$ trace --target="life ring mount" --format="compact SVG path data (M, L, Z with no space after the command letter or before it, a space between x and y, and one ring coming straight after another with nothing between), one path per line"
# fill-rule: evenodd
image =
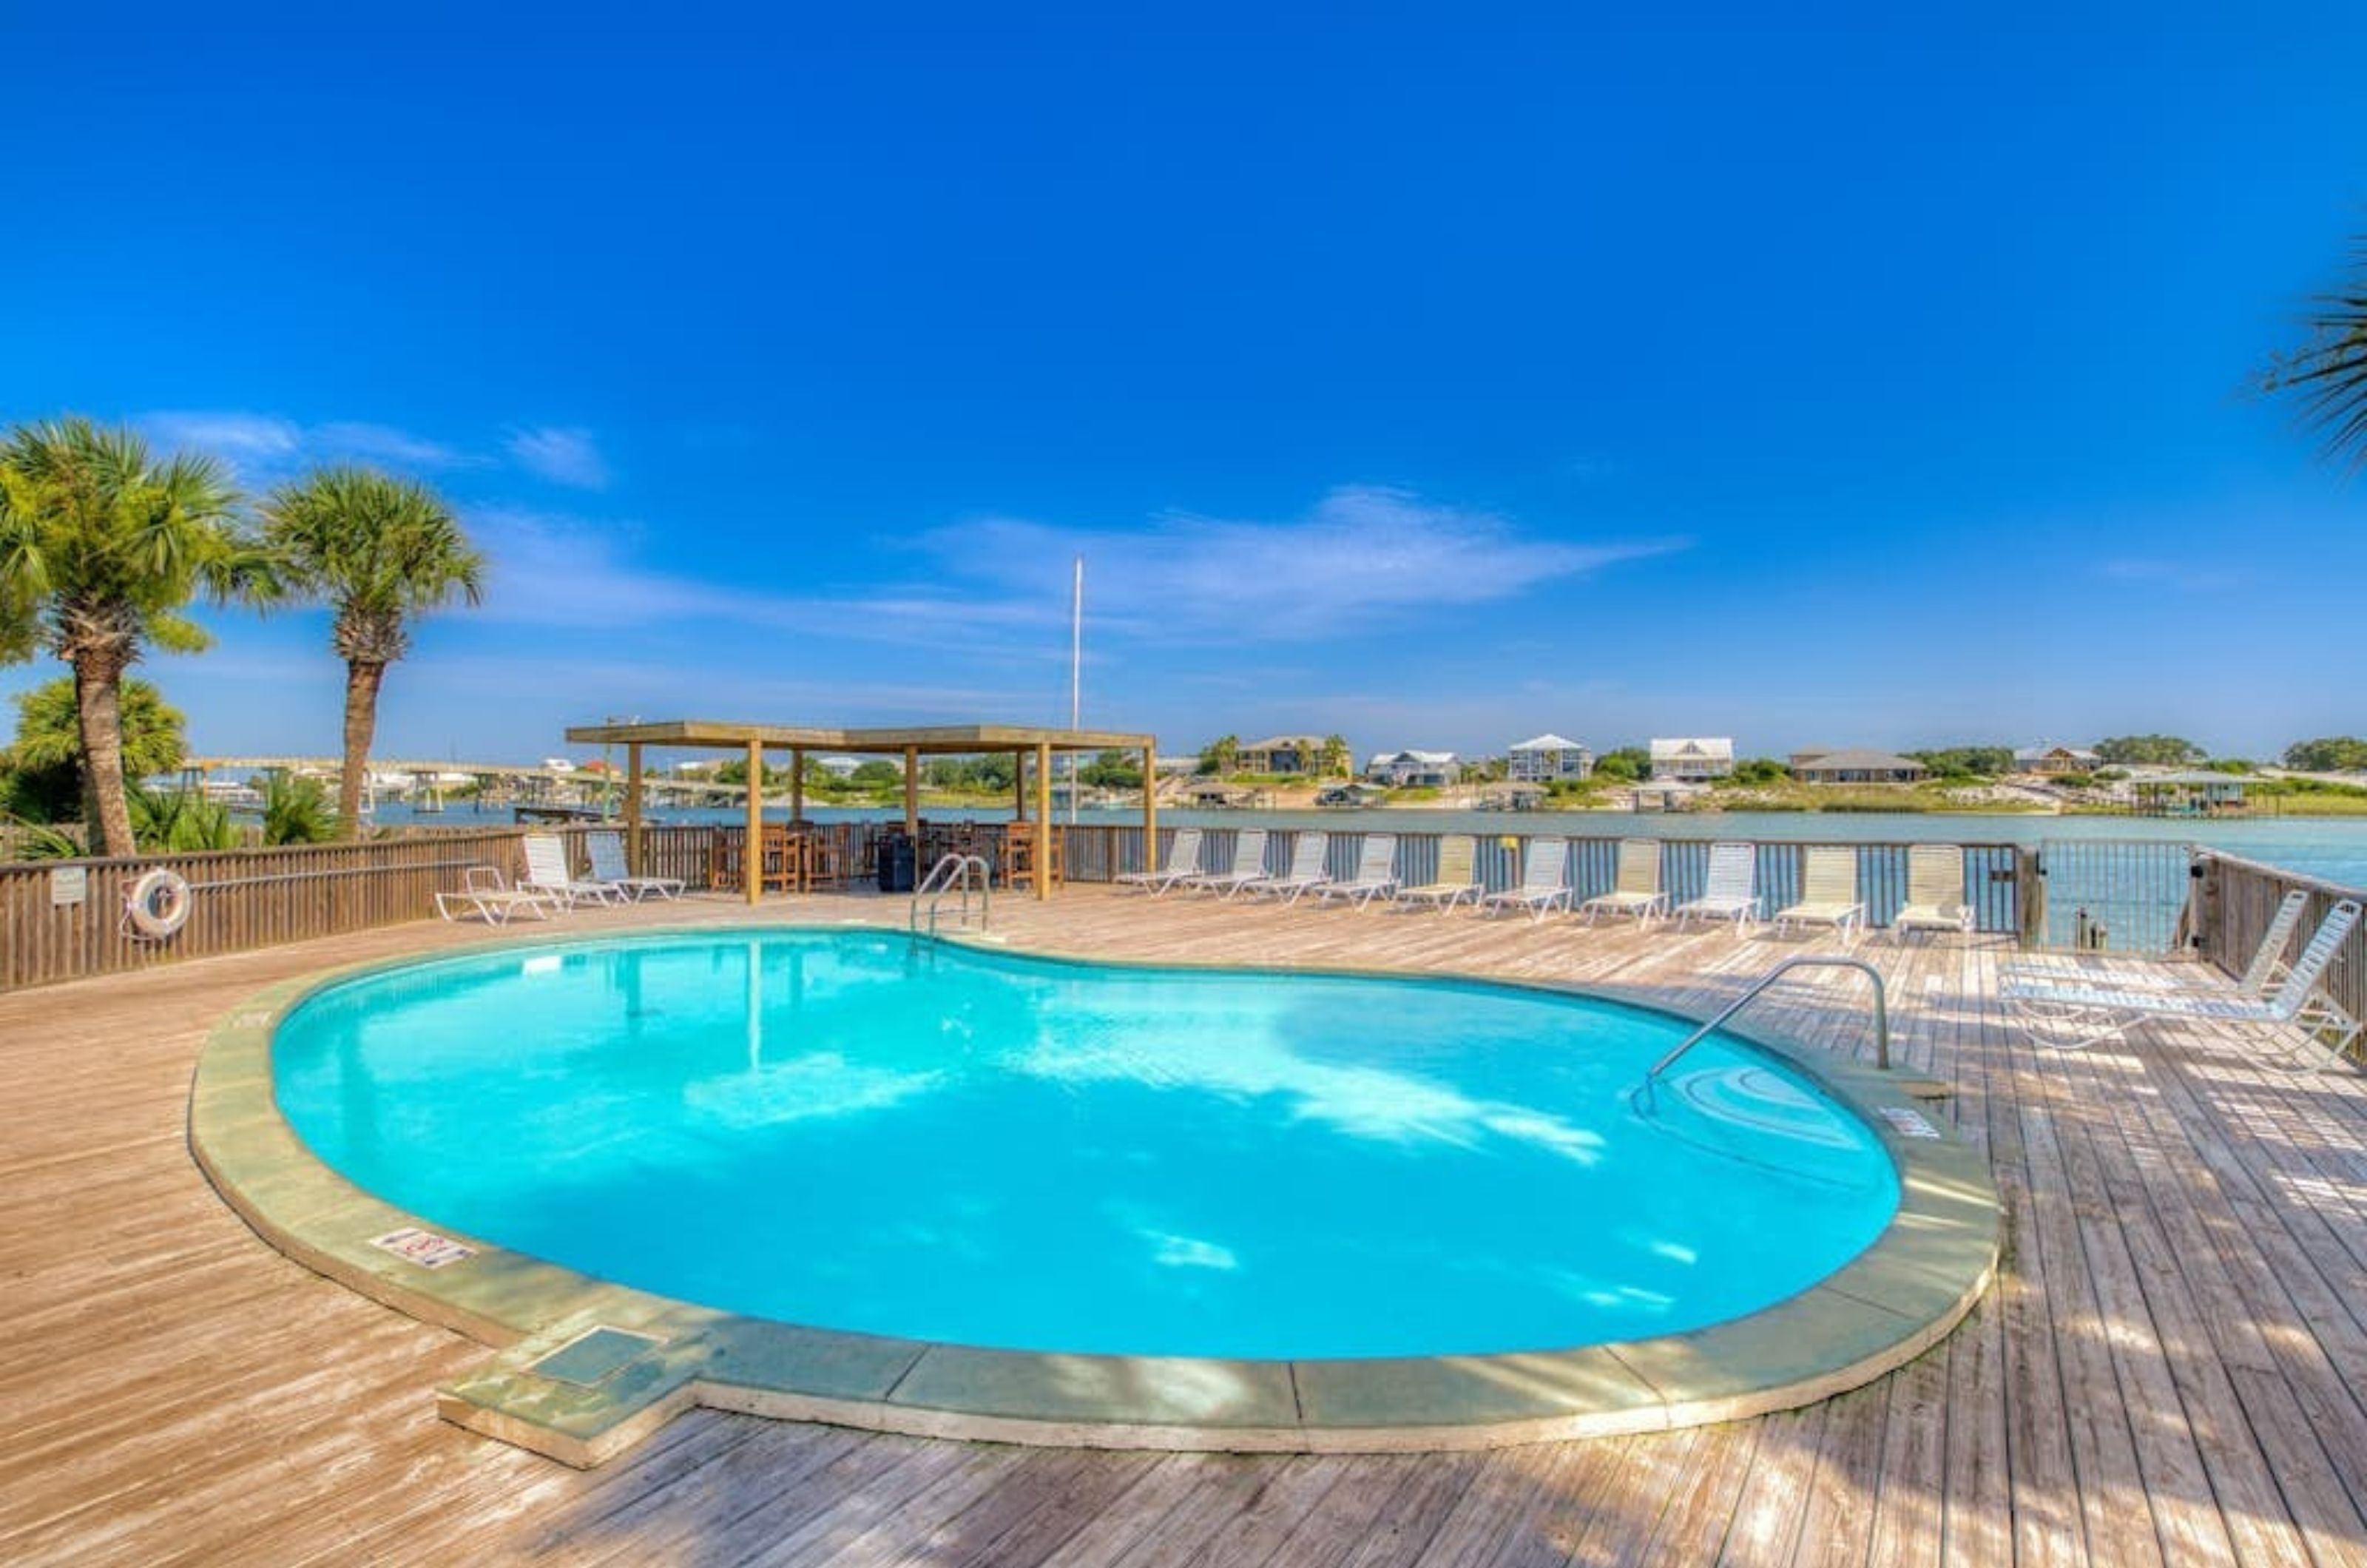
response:
M162 941L174 935L187 923L192 906L191 885L179 872L158 866L143 874L127 893L127 916L133 928L142 936Z

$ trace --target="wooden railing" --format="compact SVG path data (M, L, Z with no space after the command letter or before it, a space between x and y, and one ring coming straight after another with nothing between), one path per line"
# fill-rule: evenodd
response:
M2191 939L2201 955L2233 976L2248 966L2286 893L2299 888L2311 896L2302 921L2292 940L2287 958L2296 955L2334 904L2347 897L2367 903L2367 891L2214 852L2197 851L2193 863L2195 891L2190 918ZM2354 1018L2367 1018L2367 924L2355 926L2321 981L2327 996Z
M418 919L432 912L435 893L459 887L467 866L487 864L515 871L519 830L504 829L428 833L356 843L0 865L0 989L149 967L165 962L227 953ZM187 924L166 940L146 940L126 919L126 895L142 875L159 867L179 873L192 886Z
M469 866L493 865L514 875L518 868L517 840L527 831L556 832L568 840L578 874L588 870L581 827L503 827L429 829L362 843L0 865L0 990L131 970L187 958L218 955L428 918L436 893L459 888ZM1981 931L2028 936L2044 924L2043 897L2028 847L1977 843L1964 848L1965 891ZM1080 824L1063 828L1067 877L1095 884L1147 864L1140 828ZM178 872L192 884L191 915L183 930L163 942L142 939L124 919L125 895L144 873L161 866ZM641 872L705 886L712 840L740 835L736 827L649 827L643 835ZM1871 923L1886 924L1905 898L1906 845L1853 844ZM1576 900L1610 889L1615 870L1616 838L1572 837L1567 881ZM868 820L827 825L850 886L872 878L876 846L901 825ZM1797 897L1805 844L1758 845L1760 888L1771 911ZM1663 842L1663 884L1680 902L1700 891L1709 845L1691 840ZM1005 823L932 827L923 850L957 847L1002 865ZM1516 884L1528 838L1478 835L1478 871L1489 890ZM1410 885L1434 879L1441 834L1399 831L1397 874ZM1333 832L1327 861L1334 875L1353 872L1364 834ZM1229 862L1236 829L1207 829L1206 863ZM1268 863L1285 864L1298 830L1274 830ZM79 876L81 898L62 902Z

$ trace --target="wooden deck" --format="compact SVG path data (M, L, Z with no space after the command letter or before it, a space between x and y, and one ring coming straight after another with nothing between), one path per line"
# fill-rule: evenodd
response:
M1938 1109L1988 1154L2009 1212L2000 1284L1952 1339L1896 1375L1819 1406L1745 1423L1648 1437L1442 1457L1264 1459L1025 1450L887 1437L699 1411L605 1470L583 1474L437 1422L430 1391L486 1354L319 1279L265 1247L215 1198L187 1153L184 1100L198 1043L236 1000L280 976L482 934L429 922L0 997L0 1562L1101 1564L1925 1563L2367 1563L2367 1077L2260 1070L2227 1040L2163 1029L2135 1048L2040 1055L1995 1026L1995 945L1866 948L1891 977L1901 1057L1956 1089ZM998 903L996 928L1022 946L1106 955L1440 969L1582 980L1704 1011L1791 948L1776 942L1332 910L1245 908L1076 889L1047 905ZM1807 978L1768 1021L1808 1040L1860 1050L1856 979ZM901 917L902 902L850 897L776 902L766 918ZM694 900L663 914L581 916L571 924L742 919L738 905Z

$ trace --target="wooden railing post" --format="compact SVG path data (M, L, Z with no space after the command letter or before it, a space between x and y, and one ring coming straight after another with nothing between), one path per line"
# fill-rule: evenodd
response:
M2188 945L2201 956L2219 961L2224 937L2223 884L2217 858L2206 851L2196 850L2191 862Z
M2047 926L2046 885L2041 862L2041 852L2037 846L2021 845L2015 848L2015 873L2019 922L2018 941L2026 949L2043 945Z

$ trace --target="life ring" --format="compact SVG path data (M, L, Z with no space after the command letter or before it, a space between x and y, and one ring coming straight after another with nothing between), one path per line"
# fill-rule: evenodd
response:
M127 894L127 918L141 934L154 939L170 938L187 923L192 906L190 883L177 872L161 866L145 873Z

